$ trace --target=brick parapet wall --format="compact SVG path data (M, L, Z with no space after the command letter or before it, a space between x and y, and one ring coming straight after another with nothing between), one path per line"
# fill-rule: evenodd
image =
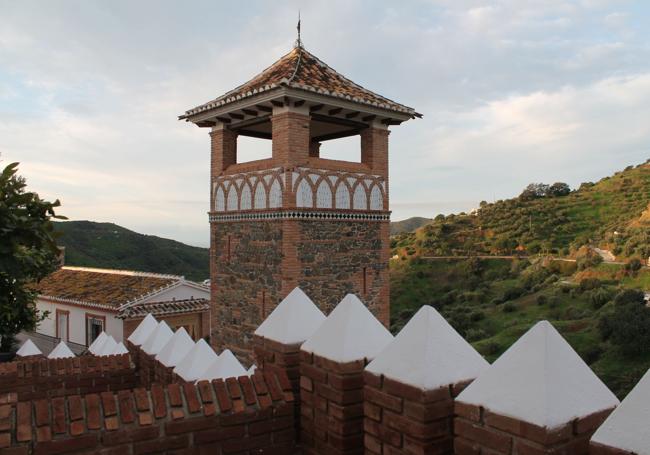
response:
M153 385L150 390L139 388L130 391L110 392L17 402L15 394L0 397L0 452L13 455L80 454L98 453L102 454L183 453L291 454L294 449L293 398L287 376L257 373L251 379L247 376L194 384Z
M15 392L20 401L43 398L109 391L116 391L130 389L138 385L138 376L134 365L129 354L102 357L88 356L60 359L29 359L0 364L0 393Z
M595 431L604 421L613 409L611 409L576 419L558 428L548 429L516 419L493 413L481 407L455 402L455 409L456 417L454 423L455 439L454 443L455 453L459 455L481 455L485 454L522 455L560 454L583 455L589 454L589 440Z
M365 371L364 376L364 435L365 454L453 454L453 436L454 398L467 386L469 382L449 385L433 390L427 391L380 376Z
M363 453L363 370L366 364L364 360L344 363L339 363L302 351L300 368L301 424L301 441L304 454L354 454Z
M590 455L636 455L636 453L625 450L592 442L590 443L589 452Z
M252 344L256 368L261 371L274 373L283 372L287 377L291 385L291 389L294 395L295 400L294 404L295 408L295 422L296 434L300 435L300 343L286 345L254 334Z

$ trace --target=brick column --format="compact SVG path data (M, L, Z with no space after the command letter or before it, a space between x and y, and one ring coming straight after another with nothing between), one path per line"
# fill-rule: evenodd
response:
M650 414L650 369L641 379L637 385L633 388L622 402L596 431L591 439L589 455L630 455L647 453L650 448L650 435L648 431L648 418Z
M271 119L272 123L272 152L273 158L277 163L288 166L304 163L308 160L310 149L310 120L308 108L293 108L283 107L281 108L274 108L273 114Z
M300 379L301 409L301 438L305 454L352 454L363 453L363 372L367 362L373 358L392 340L392 336L384 327L354 295L347 295L308 341L303 344L301 351Z
M454 399L468 383L461 383L432 390L425 390L366 372L364 376L365 385L364 392L364 423L365 437L364 441L366 453L379 454L390 453L441 454L453 454L453 433Z
M616 398L596 376L568 344L548 322L542 320L525 334L488 369L482 374L458 396L455 405L455 450L457 454L477 454L492 453L515 454L556 454L588 455L590 437L618 404Z
M388 176L388 137L390 133L385 125L374 124L361 132L361 161L369 166L374 174L383 175L386 179Z
M211 175L212 179L218 176L229 166L237 163L237 133L228 129L223 123L213 127L210 133L211 141Z
M454 399L470 382L490 366L444 319L435 309L429 306L423 306L388 346L367 366L364 376L364 424L366 453L375 454L409 453L416 454L453 454L453 433Z
M259 371L285 375L289 379L295 399L295 425L298 435L300 428L300 346L315 332L325 319L324 315L302 290L296 288L288 294L265 320L255 332L253 338L253 351L255 362Z

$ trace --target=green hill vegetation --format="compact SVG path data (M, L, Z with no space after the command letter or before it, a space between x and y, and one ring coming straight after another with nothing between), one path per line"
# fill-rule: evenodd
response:
M650 226L650 214L647 210L650 199L650 164L643 164L636 167L631 166L613 176L604 178L596 183L584 183L575 191L557 193L549 190L558 184L547 187L541 184L530 185L519 197L492 203L481 202L478 210L474 214L438 215L433 222L412 233L401 234L394 238L393 247L402 247L407 254L436 255L479 254L510 254L517 251L528 254L546 253L573 256L581 246L589 244L611 250L615 255L623 258L638 257L647 257L650 253L648 230Z
M429 304L437 308L457 330L492 362L538 320L546 319L553 323L588 364L619 397L623 397L650 367L650 310L645 303L643 290L650 288L650 270L643 265L650 251L650 217L646 211L650 200L650 165L645 164L629 168L594 184L586 183L573 192L563 186L555 186L562 194L554 194L549 185L531 185L519 197L490 204L482 203L477 213L442 216L413 232L392 237L393 257L391 264L391 295L392 331L397 332L422 305ZM593 247L611 250L616 256L616 263L605 263ZM485 258L491 255L513 255L512 258Z
M393 235L412 232L418 228L422 226L431 222L432 220L428 218L418 217L412 217L407 219L399 221L395 221L390 223L390 234Z
M190 280L203 281L209 277L209 249L190 246L176 241L149 235L139 234L112 223L100 223L88 221L55 222L56 230L59 234L58 244L65 247L65 265L123 269L183 275Z

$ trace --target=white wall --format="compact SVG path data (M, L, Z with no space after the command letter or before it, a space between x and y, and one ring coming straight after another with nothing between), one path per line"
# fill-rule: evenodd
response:
M50 311L49 317L42 321L35 332L55 337L56 335L56 309L69 311L69 341L84 345L86 344L86 313L101 316L105 316L106 320L105 332L110 335L118 342L123 341L123 325L122 320L116 318L115 314L97 309L84 308L60 303L55 303L38 299L37 304L38 311Z

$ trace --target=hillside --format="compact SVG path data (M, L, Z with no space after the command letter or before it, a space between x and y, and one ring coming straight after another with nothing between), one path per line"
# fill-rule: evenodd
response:
M619 397L623 397L650 367L650 308L645 305L643 291L650 289L650 268L642 266L650 251L650 165L627 168L594 184L588 183L565 195L520 197L489 204L483 203L477 213L442 216L411 233L392 236L393 258L390 263L391 295L391 331L397 332L423 304L432 305L489 360L493 361L537 321L545 319L551 322L598 375ZM619 263L604 263L593 247L610 249ZM490 255L512 255L510 258L484 258Z
M412 217L407 219L399 221L395 221L390 223L390 235L393 235L405 233L412 232L424 225L431 222L432 220L428 218L418 217Z
M635 167L630 167L596 183L583 183L580 188L562 196L520 197L489 203L482 202L478 211L473 214L462 214L436 217L434 221L413 233L397 235L392 244L406 254L438 255L483 254L509 254L516 250L526 254L547 253L566 256L573 255L582 246L588 244L611 250L618 257L623 259L633 257L647 258L650 252L646 237L650 224L650 213L646 212L650 198L650 165L646 163Z
M100 223L88 221L55 222L56 231L60 233L58 244L66 247L65 260L66 265L125 269L182 275L191 280L201 281L209 277L209 249L194 247L172 240L149 235L140 234L111 223Z

